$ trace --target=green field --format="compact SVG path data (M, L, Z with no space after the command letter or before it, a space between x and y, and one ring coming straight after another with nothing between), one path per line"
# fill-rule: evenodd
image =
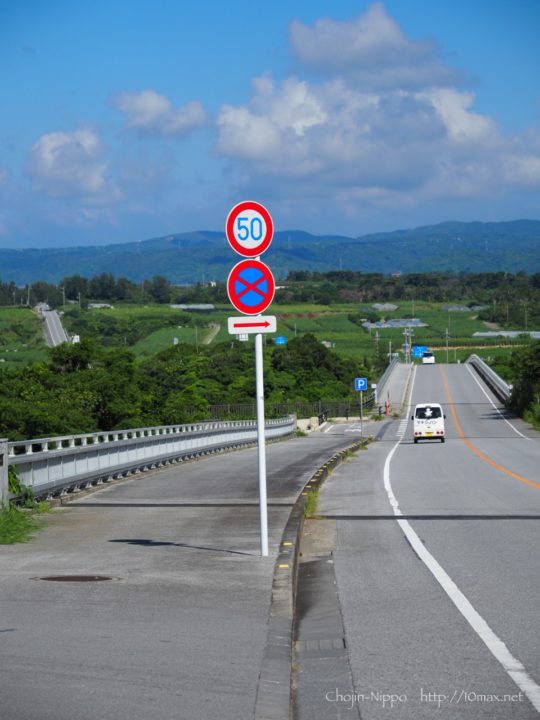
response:
M278 333L290 339L299 333L312 332L320 341L328 341L337 353L357 360L374 355L379 347L379 352L400 351L404 341L403 328L384 328L368 330L350 320L349 316L363 317L375 314L382 320L411 318L411 302L398 303L395 311L376 312L371 306L346 305L322 306L277 306L275 311L278 316ZM413 343L427 346L434 349L438 361L446 361L446 333L448 329L449 362L464 361L473 351L480 355L492 353L491 349L501 344L501 339L474 338L472 333L487 330L486 324L477 319L477 314L473 312L447 312L442 304L415 302L414 317L426 323L427 327L413 329ZM509 349L505 348L500 351L508 355Z
M0 364L4 367L17 367L31 362L35 362L47 359L47 352L42 330L42 326L37 314L29 308L23 307L0 307Z
M473 312L448 312L442 304L422 302L395 302L397 310L378 312L371 306L355 304L316 305L311 303L292 305L274 304L268 313L277 315L277 334L289 340L305 333L311 333L342 356L351 358L359 362L376 354L401 351L404 340L403 328L383 328L367 330L360 324L367 316L384 320L410 318L414 308L414 316L428 325L423 328L414 328L413 343L430 347L439 362L446 362L446 334L448 330L448 362L463 362L473 351L483 357L505 357L516 344L498 339L473 338L473 332L489 329ZM167 305L117 305L111 308L87 309L69 308L63 321L69 333L93 338L107 347L130 347L138 357L146 358L179 342L200 346L232 340L227 329L227 317L239 314L229 305L218 305L214 311L199 312L174 309ZM6 366L15 366L46 358L47 354L39 319L29 308L0 308L0 360ZM273 336L265 335L265 344L272 343Z

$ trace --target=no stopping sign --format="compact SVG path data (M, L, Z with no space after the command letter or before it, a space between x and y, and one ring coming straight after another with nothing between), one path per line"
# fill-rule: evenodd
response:
M237 263L230 272L227 283L227 289L230 301L239 312L248 315L256 315L264 312L272 302L275 291L275 282L271 270L263 263L254 259L249 259Z

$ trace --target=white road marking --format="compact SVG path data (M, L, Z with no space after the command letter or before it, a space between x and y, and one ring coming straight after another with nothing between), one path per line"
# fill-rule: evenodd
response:
M399 525L417 555L430 571L459 611L498 661L510 677L527 697L536 710L540 713L540 687L528 673L522 663L510 653L504 642L497 636L443 568L425 547L408 521L403 519L399 504L393 492L390 480L390 466L392 458L402 440L398 440L387 456L384 467L384 484L390 504ZM416 375L415 368L410 394L411 399Z
M530 440L531 439L519 431L511 422L507 420L493 402L471 369L469 365L466 366L469 372L479 387L490 403L497 412L506 423L520 436L525 439Z
M323 433L327 433L335 426L333 425L329 425L329 427L323 431L325 432Z
M396 435L398 437L403 438L406 432L408 423L408 414L405 418L400 421Z

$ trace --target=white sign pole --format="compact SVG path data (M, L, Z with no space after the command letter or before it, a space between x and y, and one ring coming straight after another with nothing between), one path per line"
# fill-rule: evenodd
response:
M262 556L268 556L268 534L266 468L263 360L263 333L273 331L268 329L275 318L264 318L260 315L272 302L275 289L274 278L269 268L260 261L260 256L270 245L273 235L273 221L265 207L253 201L245 201L236 205L230 212L226 221L226 236L233 250L244 257L252 259L238 262L229 275L227 282L227 291L232 304L242 314L258 317L238 322L237 318L229 318L229 330L242 330L255 333L256 394L260 515L260 539ZM255 286L262 298L255 298L258 302L253 302L253 293L245 290ZM263 327L254 327L255 322L261 323ZM244 286L239 293L238 285ZM261 287L266 287L264 293ZM248 326L242 328L238 325Z
M268 556L268 530L267 507L266 466L265 439L264 387L263 370L263 347L262 334L258 333L255 338L256 382L257 422L258 452L259 486L260 514L260 530L261 552L261 556Z

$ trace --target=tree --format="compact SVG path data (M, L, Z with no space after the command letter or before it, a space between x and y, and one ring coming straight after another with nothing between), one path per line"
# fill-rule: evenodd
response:
M512 409L521 415L528 413L536 424L540 419L540 342L535 342L530 345L513 351L510 362L510 369L513 386L512 395L510 404Z
M88 339L84 339L78 344L65 343L50 349L51 365L53 371L59 373L72 373L89 367L91 362L97 358L100 352L98 346L92 341Z
M148 291L155 302L162 304L170 303L171 293L171 287L169 282L165 277L159 276L154 276L151 282L148 286Z

